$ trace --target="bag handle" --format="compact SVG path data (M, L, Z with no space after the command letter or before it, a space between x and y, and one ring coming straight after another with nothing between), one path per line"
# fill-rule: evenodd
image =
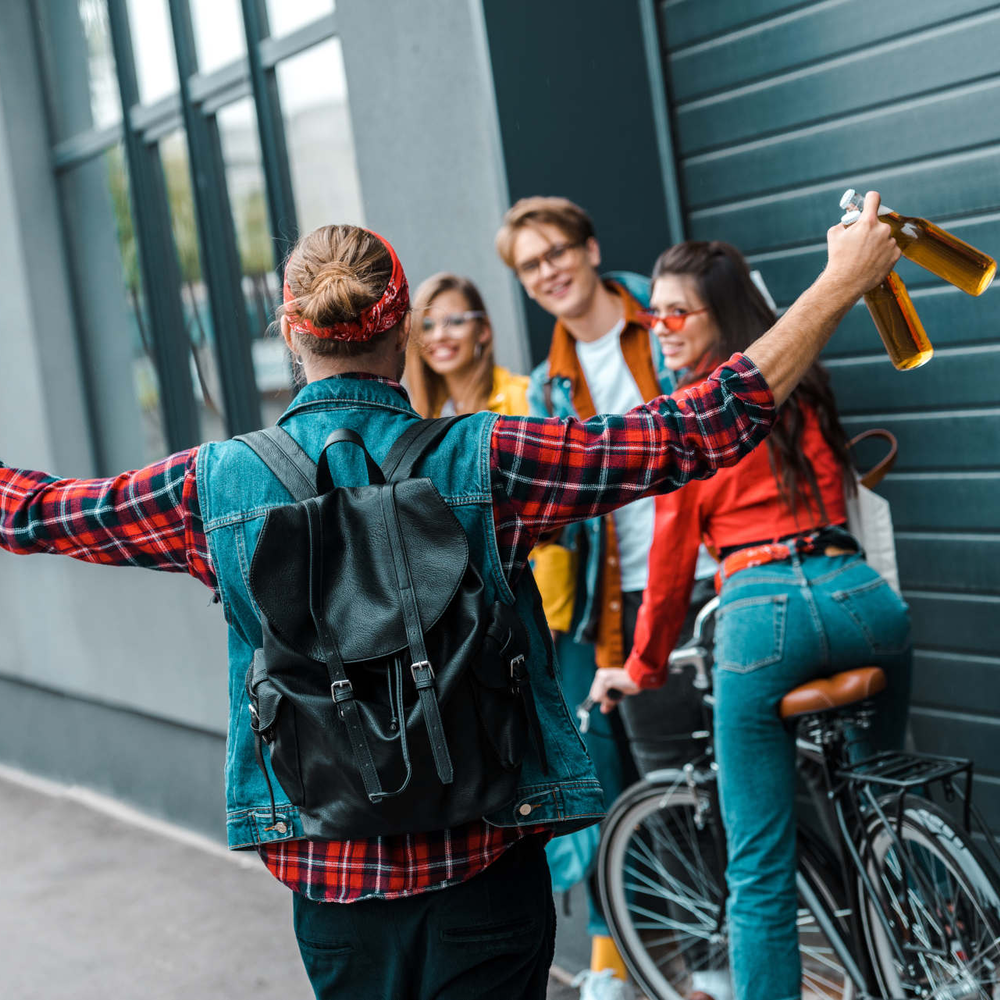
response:
M318 494L324 494L330 491L334 486L326 455L327 451L332 445L340 443L350 443L356 445L364 455L370 485L380 485L386 483L381 469L368 452L363 440L359 434L349 428L339 428L331 433L327 438L317 463L315 484Z
M897 458L898 446L896 437L888 430L881 428L873 428L860 433L848 441L848 448L852 449L859 443L864 440L875 437L881 438L889 444L889 451L880 461L867 472L859 476L860 483L868 489L872 489L881 482L884 477L893 467Z

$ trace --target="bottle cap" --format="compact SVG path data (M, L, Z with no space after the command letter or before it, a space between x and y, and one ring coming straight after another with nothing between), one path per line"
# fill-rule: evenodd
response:
M843 225L848 225L856 221L860 218L861 212L857 210L853 210L844 214L840 220Z
M842 209L847 209L855 199L856 193L855 189L849 188L840 199L839 206Z

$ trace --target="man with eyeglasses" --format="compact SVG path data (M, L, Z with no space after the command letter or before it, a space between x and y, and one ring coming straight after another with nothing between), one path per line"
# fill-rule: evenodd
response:
M495 242L500 257L515 271L527 295L556 319L548 359L531 374L528 397L531 415L588 418L600 413L621 413L674 388L674 379L644 316L649 294L648 280L635 274L616 273L603 280L598 270L602 259L591 219L584 210L564 197L532 197L519 200L506 214ZM636 616L647 581L647 561L653 533L654 502L647 498L564 531L560 543L580 550L581 560L572 630L557 641L565 695L571 704L585 701L596 667L622 667L631 648ZM585 739L609 804L637 776L618 712L594 717ZM583 974L583 998L624 997L625 969L594 898L588 898L592 941L591 971ZM590 828L550 844L550 863L555 881L565 888L587 873L596 852L596 829Z

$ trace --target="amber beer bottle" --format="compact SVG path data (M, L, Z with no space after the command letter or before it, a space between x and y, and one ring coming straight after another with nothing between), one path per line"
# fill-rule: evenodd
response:
M971 295L976 296L985 291L992 281L996 272L996 261L955 236L923 218L903 216L881 204L878 210L879 219L890 225L894 237L904 256ZM840 201L841 209L860 211L863 207L863 196L857 194L854 189L848 189Z
M933 349L903 282L895 272L891 272L884 281L864 295L866 305L873 319L892 364L899 370L910 370L925 364L933 355Z

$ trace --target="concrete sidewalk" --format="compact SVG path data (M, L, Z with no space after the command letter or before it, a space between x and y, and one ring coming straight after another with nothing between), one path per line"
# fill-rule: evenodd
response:
M291 931L291 893L268 874L254 853L231 853L207 840L154 821L96 795L43 782L0 768L0 963L0 997L21 1000L231 1000L260 997L307 1000L312 996ZM562 1000L579 995L552 980L549 1000Z

